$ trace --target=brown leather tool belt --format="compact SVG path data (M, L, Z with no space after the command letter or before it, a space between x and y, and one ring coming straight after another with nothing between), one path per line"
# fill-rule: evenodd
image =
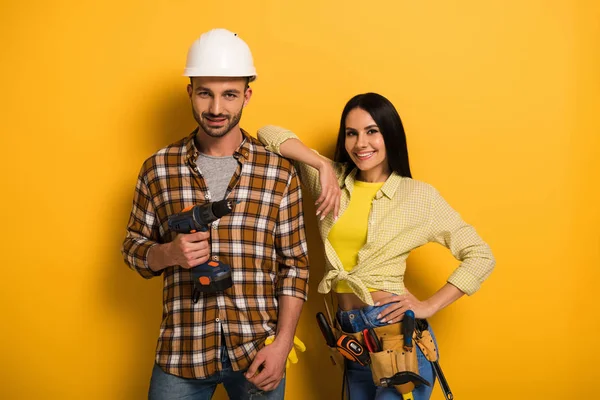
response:
M391 377L400 372L410 372L419 376L419 371L417 357L417 352L415 347L409 350L404 349L404 337L402 333L402 322L400 322L372 329L381 344L381 351L374 352L370 352L372 377L375 384L381 386L382 379ZM423 324L417 324L417 328L413 334L413 343L417 344L425 356L430 361L437 361L437 349L425 322L425 330L421 330ZM366 348L365 338L362 332L351 333L342 331L338 329L334 329L337 338L342 334L353 337ZM415 382L409 382L404 384L395 386L400 393L409 393L415 388Z

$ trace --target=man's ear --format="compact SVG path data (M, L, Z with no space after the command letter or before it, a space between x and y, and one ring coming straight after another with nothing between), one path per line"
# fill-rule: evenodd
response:
M191 83L187 85L187 92L190 99L191 99L193 91L193 88Z
M252 95L252 88L250 87L248 87L245 92L244 95L244 107L246 107L249 102Z

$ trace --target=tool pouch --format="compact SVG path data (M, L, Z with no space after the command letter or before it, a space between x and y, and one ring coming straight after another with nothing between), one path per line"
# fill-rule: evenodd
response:
M430 333L428 330L426 330L417 335L416 342L419 347L428 361L433 362L438 361L438 354L436 346Z
M336 347L331 347L327 346L331 363L341 371L345 370L344 369L345 357L340 353Z
M329 353L330 363L343 372L345 368L345 362L346 358L340 352L337 347L333 347L327 346ZM339 329L335 327L331 327L332 332L336 340L341 336L344 332ZM355 334L350 334L350 336L355 336Z
M383 351L370 354L371 358L371 365L372 377L375 385L381 386L381 379L388 378L393 376L397 373L407 371L419 374L416 349L413 347L412 351L407 351L403 349L404 336L401 334L396 334L385 332L378 332L379 328L374 329L381 342ZM415 384L411 382L406 384L395 386L400 393L410 393L414 388Z
M416 342L419 347L428 361L433 362L438 361L438 351L435 343L432 336L428 329L428 322L424 319L417 319L416 322L417 333L416 336Z
M381 343L383 351L370 353L372 378L376 386L381 386L381 379L393 377L396 373L407 371L419 374L416 347L413 346L412 352L403 350L404 337L401 333L401 323L386 326L373 328ZM395 386L400 393L410 393L416 386L411 382L406 384ZM351 333L336 330L335 334L338 336L342 333L356 338L362 344L364 344L363 332ZM416 336L415 334L413 337L413 343Z

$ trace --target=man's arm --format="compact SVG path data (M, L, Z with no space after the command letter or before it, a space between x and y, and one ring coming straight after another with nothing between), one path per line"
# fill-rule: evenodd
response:
M275 242L278 266L278 275L276 293L279 304L277 331L274 342L259 351L248 370L246 376L248 380L262 390L271 390L275 389L284 375L286 361L293 344L293 340L299 316L308 292L308 278L309 274L307 250L302 209L302 199L300 185L296 172L292 170L285 194L280 206ZM264 368L256 375L261 364Z
M273 344L281 345L286 355L287 355L293 346L295 332L302 308L304 304L304 300L299 298L288 296L279 296L278 300L279 304L278 321L276 337Z
M192 234L179 234L171 243L159 244L159 223L145 178L144 168L142 168L137 180L132 209L127 229L127 235L123 243L122 252L125 262L143 277L148 279L160 275L161 271L167 267L175 265L179 265L185 268L191 268L207 261L210 250L208 244L209 232L199 232Z
M246 378L252 383L262 390L269 391L276 389L284 375L288 355L292 348L297 325L304 302L304 300L295 297L287 296L279 296L279 312L277 329L277 333L273 343L262 348L257 354L246 374ZM261 372L257 374L258 368L263 365Z
M150 191L145 180L145 168L142 167L137 180L134 194L133 203L127 228L127 234L122 246L121 252L127 265L136 271L143 277L147 279L160 275L160 269L153 270L149 264L149 254L151 249L157 246L160 239L158 227L159 223L157 217L151 197Z
M275 248L277 256L278 270L278 276L275 293L277 297L288 296L298 298L304 301L307 300L309 271L306 237L303 215L302 196L299 178L294 168L292 168L285 193L280 204L277 225L275 231Z

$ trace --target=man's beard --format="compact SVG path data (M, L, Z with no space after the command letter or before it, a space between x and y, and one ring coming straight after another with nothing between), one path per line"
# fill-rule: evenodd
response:
M215 115L208 113L203 113L201 118L192 105L192 108L194 118L198 124L208 136L215 138L223 137L228 133L238 124L242 116L243 106L238 113L233 115L233 117L229 116L223 114ZM226 118L228 122L224 126L216 128L209 126L206 122L206 117L214 118Z

